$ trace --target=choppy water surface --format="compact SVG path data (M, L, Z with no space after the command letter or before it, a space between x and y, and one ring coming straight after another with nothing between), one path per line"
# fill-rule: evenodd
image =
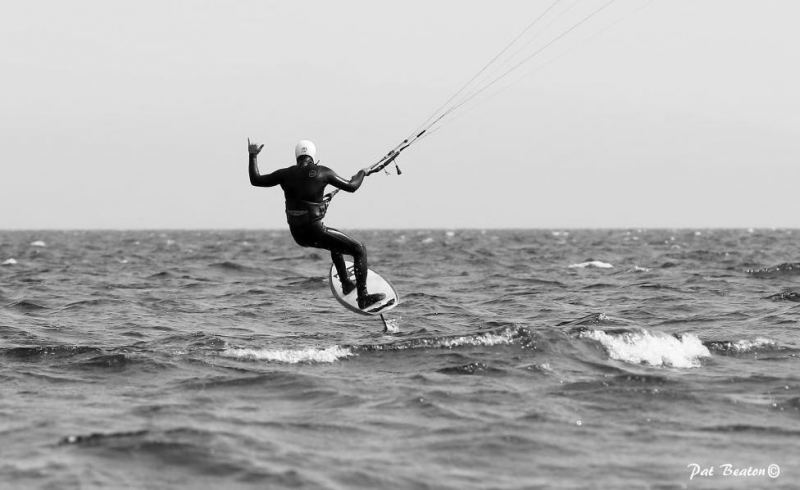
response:
M0 232L0 487L13 488L793 488L800 479L800 273L797 230L616 231L370 231L353 233L368 244L371 266L395 283L403 303L387 316L396 333L383 334L380 320L357 316L338 305L328 290L326 252L296 247L287 232L249 231L109 232ZM781 476L721 476L724 464L756 470L778 464ZM715 468L715 475L690 478L691 464Z

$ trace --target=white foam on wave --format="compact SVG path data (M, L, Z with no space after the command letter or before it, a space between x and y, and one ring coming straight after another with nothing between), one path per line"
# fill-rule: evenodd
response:
M778 345L775 341L767 338L759 337L752 340L743 339L730 344L731 350L741 353L747 352L764 347L768 347Z
M596 260L593 260L580 263L572 264L567 267L571 268L613 268L612 264Z
M512 343L514 339L514 331L506 331L501 333L486 332L481 334L450 338L438 339L436 341L439 346L446 348L459 347L459 346L470 345L476 346L480 345L485 346L492 346Z
M340 359L346 358L354 355L350 348L343 348L337 345L325 348L279 349L229 348L224 350L221 355L228 358L259 361L279 362L292 364L305 362L306 363L332 363Z
M46 243L44 241L40 240L36 240L36 241L30 243L30 246L37 247L46 247Z
M700 359L710 357L711 353L702 343L698 337L692 334L684 334L679 338L661 333L652 333L648 331L626 333L617 335L610 335L605 332L597 330L592 330L581 334L581 337L592 339L602 344L612 359L634 364L648 364L654 366L666 366L680 368L700 367Z
M1 265L15 265L18 263L15 258L10 258L1 263L3 264Z
M400 329L399 328L399 319L395 318L390 318L385 320L385 328L384 333L388 333L393 334L399 333Z

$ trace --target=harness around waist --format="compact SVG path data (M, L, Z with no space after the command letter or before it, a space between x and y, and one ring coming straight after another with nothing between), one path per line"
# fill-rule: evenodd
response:
M328 203L324 202L315 202L296 199L286 199L286 210L287 220L290 225L300 225L309 224L315 221L321 220L326 214Z

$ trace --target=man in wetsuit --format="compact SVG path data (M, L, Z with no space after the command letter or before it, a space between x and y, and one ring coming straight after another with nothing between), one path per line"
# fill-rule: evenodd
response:
M355 192L361 185L364 178L368 173L367 169L362 169L348 181L339 176L332 169L317 164L315 160L316 150L315 146L311 141L303 140L298 143L295 150L296 165L277 170L267 175L261 175L257 165L257 156L264 145L253 144L248 140L250 182L253 186L266 187L280 185L285 194L287 220L293 237L299 246L321 248L329 250L346 296L356 288L358 307L364 309L384 298L384 293L369 294L366 285L368 267L366 249L363 244L335 229L325 226L322 221L327 210L328 202L324 198L324 189L328 184L348 192ZM356 283L349 280L343 255L353 255Z

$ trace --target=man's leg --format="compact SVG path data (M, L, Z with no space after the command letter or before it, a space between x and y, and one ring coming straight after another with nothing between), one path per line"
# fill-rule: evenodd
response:
M330 251L332 260L342 284L342 288L345 295L349 294L357 286L350 280L339 243L327 236L325 228L321 221L316 221L303 226L290 226L291 233L297 244L303 247L311 247L325 249Z
M333 228L322 226L323 235L319 236L317 242L332 252L332 258L341 278L342 276L337 265L334 256L334 252L353 256L359 307L362 309L386 297L382 293L374 294L368 293L366 284L367 280L368 266L366 249L362 244L343 233ZM342 266L345 264L342 259Z
M356 288L356 284L350 280L342 253L331 250L331 258L341 282L344 295L348 295Z

